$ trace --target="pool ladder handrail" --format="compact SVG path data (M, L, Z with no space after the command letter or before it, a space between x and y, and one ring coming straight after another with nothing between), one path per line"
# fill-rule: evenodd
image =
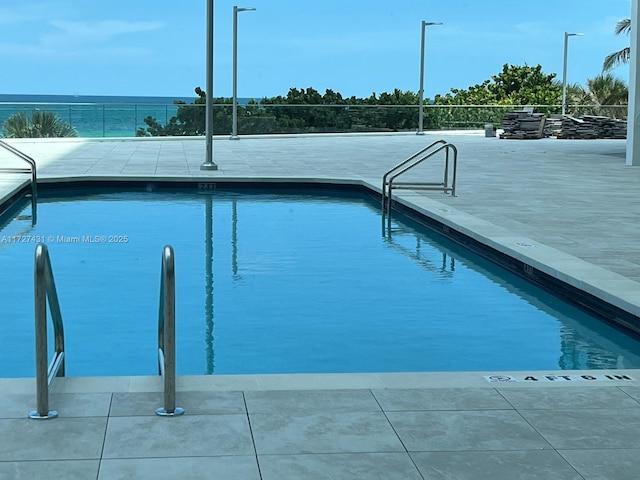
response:
M441 139L432 143L395 166L385 173L382 180L382 210L383 230L386 215L390 229L391 219L392 189L398 189L425 190L441 190L444 194L449 192L455 197L457 173L457 148L453 144ZM394 184L395 179L442 151L445 151L445 160L443 182L397 182ZM450 151L453 151L453 163L451 179L451 183L449 186L450 156Z
M1 140L0 141L0 147L1 147L13 154L25 162L29 164L29 168L18 168L4 167L0 168L0 172L13 173L27 173L31 175L31 180L30 184L31 188L32 216L32 224L35 225L37 218L37 172L36 163L34 159L12 146Z
M63 322L47 245L43 244L37 244L35 252L34 285L35 315L36 384L37 410L29 412L29 418L39 420L56 418L59 414L54 410L49 410L49 389L55 378L65 376L65 355ZM47 323L47 300L48 300L54 331L54 341L55 353L51 362L47 367L48 350Z
M175 361L175 265L173 249L171 246L164 246L162 257L158 329L158 363L159 373L164 379L164 407L156 409L156 414L160 416L176 416L184 414L184 409L175 406L176 384Z

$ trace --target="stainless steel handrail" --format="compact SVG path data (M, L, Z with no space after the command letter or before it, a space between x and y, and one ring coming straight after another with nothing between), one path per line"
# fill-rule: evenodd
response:
M439 144L446 144L447 142L441 139L434 142L429 145L416 153L397 165L392 168L383 175L382 184L382 210L384 215L386 206L385 203L386 193L387 179L393 172L402 167L406 165L415 159L422 154Z
M43 244L36 245L35 256L34 281L36 356L36 384L37 410L28 413L30 419L52 419L58 416L57 412L49 409L49 388L57 376L65 376L64 330L61 312L47 246ZM54 332L54 341L55 355L47 368L48 347L47 342L47 299L49 304Z
M390 230L391 222L392 191L394 188L401 189L424 190L441 190L445 193L450 192L452 196L455 196L457 173L457 149L454 145L443 140L438 140L418 152L386 172L382 181L382 210L383 236L384 232L385 217L388 222L388 227ZM406 182L402 183L398 182L394 185L394 180L401 175L412 169L418 165L432 157L441 151L445 151L445 158L444 173L442 182ZM451 186L449 186L449 150L453 151L453 164L452 171Z
M158 330L158 361L159 375L163 375L164 385L164 407L156 409L156 414L162 416L175 416L184 414L184 409L175 405L176 382L175 365L175 266L173 250L172 246L165 246L163 250L162 259Z
M37 169L35 160L14 147L1 140L0 141L0 147L1 147L13 154L30 165L30 169L8 168L0 168L0 171L6 172L23 173L31 173L32 209L32 222L35 226L37 215Z

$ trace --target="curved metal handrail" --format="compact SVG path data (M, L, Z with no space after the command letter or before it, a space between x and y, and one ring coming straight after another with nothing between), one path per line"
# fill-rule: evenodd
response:
M392 168L383 175L382 184L382 210L384 215L385 209L385 200L386 192L387 178L397 169L407 164L418 157L418 156L432 148L436 145L441 144L448 144L445 140L441 139L432 143L397 165Z
M424 182L412 184L413 188L418 189L422 188L423 189L435 187L444 191L451 191L453 196L455 196L455 173L457 169L457 151L453 145L446 143L427 155L411 164L406 166L401 170L395 174L389 177L388 182L387 207L387 211L390 221L390 217L392 198L393 182L395 179L436 154L444 150L446 155L445 158L445 162L444 179L442 183L430 183ZM449 154L449 148L454 147L454 172L452 186L450 189L448 186Z
M35 198L37 191L36 187L37 183L36 163L34 159L12 146L1 140L0 141L0 146L12 153L30 165L30 169L28 173L30 173L32 178L32 187L33 195ZM2 168L3 171L15 171L12 169ZM22 172L22 169L16 169L14 170L18 172Z
M173 249L170 245L163 248L161 272L158 331L158 362L159 374L163 376L164 384L164 407L156 409L156 414L162 416L176 416L184 413L184 409L175 406L176 379L175 368L175 266Z
M1 147L13 154L30 165L30 169L26 170L15 168L1 168L0 170L6 172L27 173L31 174L32 207L32 222L35 226L37 215L37 169L35 160L14 147L1 140L0 141L0 147Z
M406 172L418 165L429 158L443 150L445 150L446 155L445 160L445 175L443 181L444 186L447 186L448 182L448 170L449 166L448 159L448 152L451 148L454 152L454 167L457 156L457 148L453 144L447 143L430 153L414 163L405 167L405 168L398 172L394 175L390 176L388 182L390 186L396 178ZM422 182L426 185L428 185L431 183L426 183ZM454 176L455 174L455 167L454 169Z
M382 190L382 211L383 237L385 233L385 215L387 218L388 228L390 231L391 225L391 216L392 194L393 188L410 188L416 190L441 190L446 193L449 192L455 197L457 174L457 149L454 145L443 140L440 140L433 143L391 169L383 175ZM445 151L445 162L443 182L414 182L402 184L399 183L394 186L395 179L443 150ZM451 183L449 187L449 150L453 151L453 169Z
M37 410L30 412L29 419L49 419L58 417L57 411L49 411L49 388L57 376L65 376L65 364L64 331L61 312L47 246L43 244L37 244L35 252L34 285L36 345L36 380ZM47 344L47 299L49 304L54 332L54 343L55 353L51 362L47 368L48 349Z

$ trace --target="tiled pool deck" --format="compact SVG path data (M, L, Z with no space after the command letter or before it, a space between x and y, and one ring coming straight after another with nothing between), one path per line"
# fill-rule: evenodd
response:
M0 479L126 479L139 478L170 479L396 479L637 479L640 463L640 371L613 371L610 380L576 380L578 372L511 372L522 380L528 374L540 380L490 384L483 376L508 372L341 375L303 375L179 377L177 404L187 409L183 417L161 418L153 414L162 402L159 377L64 378L56 380L50 406L60 412L59 419L37 422L25 417L35 406L34 379L0 380ZM449 140L460 149L458 195L455 199L437 192L403 194L403 200L474 237L541 270L640 315L640 168L624 165L625 141L507 140L451 132L425 135L370 135L215 139L216 172L201 172L205 148L204 139L127 140L17 140L10 143L36 159L41 180L75 178L98 179L125 178L152 180L160 178L265 179L354 182L378 188L384 171L437 138ZM14 175L1 175L0 196L5 197L24 180ZM571 381L543 377L553 374L570 375ZM1 151L0 161L11 162Z

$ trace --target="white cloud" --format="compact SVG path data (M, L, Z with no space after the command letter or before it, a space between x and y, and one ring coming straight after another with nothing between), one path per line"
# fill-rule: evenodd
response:
M161 22L141 22L107 21L87 22L55 20L48 23L56 29L43 35L34 43L0 43L0 56L22 57L47 61L82 60L87 61L98 58L103 61L113 58L118 60L152 54L152 49L141 45L149 45L153 42L131 42L123 44L117 37L130 34L143 33L158 30L165 25Z
M57 31L42 36L42 43L46 45L53 44L103 43L119 35L152 31L162 28L165 25L161 22L135 22L113 21L80 22L78 21L53 21L49 23L57 29Z
M515 25L515 30L521 33L532 36L540 36L557 34L556 30L550 27L549 23L539 22L523 22Z
M132 46L130 47L107 47L87 49L59 49L51 47L44 47L40 45L22 45L16 44L0 43L0 57L8 57L21 58L25 60L32 60L56 62L71 61L91 61L97 58L101 63L111 58L120 61L127 58L134 58L138 59L142 56L152 55L153 51L148 48Z
M593 33L600 35L614 36L615 28L616 24L623 18L621 17L614 17L610 16L603 19L599 22L593 25L592 29ZM624 38L624 35L620 36Z
M71 11L70 7L67 2L53 1L32 2L4 0L0 6L0 25L21 24L31 22L38 22L56 16L64 15L67 12Z

